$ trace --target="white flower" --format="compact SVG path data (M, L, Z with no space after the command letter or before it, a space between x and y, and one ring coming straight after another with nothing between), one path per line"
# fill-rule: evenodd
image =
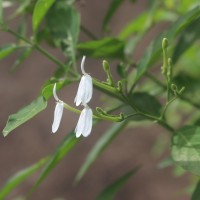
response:
M82 103L84 105L88 103L91 99L92 98L93 88L92 79L90 75L85 72L84 67L85 60L85 56L84 55L81 63L81 70L83 74L83 75L79 84L78 90L74 101L76 105L77 106L78 106Z
M54 113L54 118L52 126L52 133L54 133L58 130L61 120L63 112L64 105L63 101L61 101L58 97L56 93L56 82L54 85L53 91L53 95L56 101L57 101L56 104L55 110Z
M85 137L89 136L91 132L92 128L92 109L88 107L90 106L84 105L85 107L82 111L79 118L77 125L75 129L76 136L77 138L81 136L82 134Z

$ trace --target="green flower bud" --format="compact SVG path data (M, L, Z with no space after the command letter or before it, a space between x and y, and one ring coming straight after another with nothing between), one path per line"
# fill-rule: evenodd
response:
M98 107L96 107L96 110L98 114L102 115L106 115L107 114L102 108Z
M123 87L122 82L120 81L118 81L117 86L117 90L122 93Z
M171 89L175 92L177 92L178 89L176 85L175 84L171 84Z
M162 43L162 48L165 49L168 47L168 39L167 38L163 38Z
M110 70L110 68L108 62L105 60L103 60L103 68L105 72L109 72Z

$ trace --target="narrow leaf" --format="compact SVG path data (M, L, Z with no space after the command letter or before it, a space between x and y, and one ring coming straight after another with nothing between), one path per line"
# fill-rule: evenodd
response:
M25 180L35 172L41 168L48 160L48 156L47 158L42 159L38 162L18 172L10 178L0 190L0 199L4 199L11 191Z
M131 35L135 33L141 33L143 31L144 27L146 27L148 15L148 12L144 12L137 17L137 18L132 21L127 25L122 30L119 35L120 40L121 39L125 39L129 37ZM142 27L141 25L142 23Z
M124 58L124 47L125 43L122 41L118 39L114 38L103 38L105 39L91 41L87 42L79 43L77 47L80 52L83 55L87 55L96 58L105 58L109 57L114 58Z
M84 163L81 167L75 179L76 183L77 182L82 178L89 168L94 162L102 153L106 148L112 141L122 130L126 125L127 123L127 121L122 121L124 122L121 122L113 124L113 126L104 133L104 134L98 141L94 146L88 155Z
M138 167L135 167L134 169L128 172L121 177L119 178L111 184L104 189L96 199L97 200L113 200L115 197L117 193L125 184L131 177L132 176L138 171Z
M23 63L31 54L33 50L32 48L25 48L18 57L15 62L12 66L11 68L12 70L16 70L19 66L23 64Z
M199 6L197 7L183 15L166 31L161 34L153 40L145 52L144 55L140 61L138 68L137 74L135 78L135 82L139 80L142 76L155 61L162 56L162 52L161 43L163 38L165 37L169 39L169 41L172 40L179 34L183 31L184 31L186 27L187 27L192 23L199 17L200 13L200 8Z
M200 198L200 182L199 180L194 191L192 195L192 196L191 200L199 200Z
M18 49L18 46L15 44L9 44L5 46L0 48L0 60L1 60L12 53L17 49Z
M153 96L147 93L143 92L136 92L134 93L129 95L129 99L131 103L132 104L137 107L140 111L156 116L160 116L162 107L159 101Z
M38 0L36 3L35 8L34 6L33 17L32 21L33 25L33 30L36 32L42 20L46 14L47 12L55 1L56 0Z
M70 132L65 138L52 155L46 164L43 171L42 172L38 180L34 186L31 191L31 193L35 191L37 188L48 175L55 167L64 157L68 153L69 153L72 148L78 143L80 139L76 138L74 132Z
M186 126L179 130L175 133L174 134L172 138L171 151L172 158L176 164L180 166L186 170L191 172L192 173L197 175L200 176L200 131L200 127L196 126Z
M174 51L172 61L173 59L173 63L177 62L177 61L182 54L198 39L199 39L200 31L199 25L200 21L200 18L199 18L192 23L191 23L181 35L177 44Z
M103 23L103 29L105 30L107 28L108 24L110 21L112 17L115 13L119 7L124 1L122 0L112 0L111 4L110 4L107 12L104 18Z
M3 135L6 136L13 130L30 119L32 118L40 112L46 108L47 104L47 103L44 99L44 98L40 96L30 104L27 106L23 108L16 113L9 116L6 126L3 130Z

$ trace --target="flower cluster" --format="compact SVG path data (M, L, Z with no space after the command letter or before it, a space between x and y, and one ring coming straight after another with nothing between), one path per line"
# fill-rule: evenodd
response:
M85 107L84 108L82 111L78 121L77 125L75 129L76 137L80 137L82 134L85 138L86 137L90 134L92 127L92 114L93 116L92 110L87 104L91 99L92 98L93 88L92 79L90 75L85 72L84 66L85 60L85 56L84 56L81 63L81 70L83 75L79 84L77 94L74 101L77 107L78 106L81 104Z
M88 106L88 102L90 101L92 97L93 89L92 79L90 75L85 72L84 66L85 60L85 56L84 56L81 63L81 70L83 75L80 81L77 93L74 102L77 106L81 105L85 107L84 108L81 113L76 127L75 130L76 136L77 138L81 136L82 134L85 138L86 137L91 134L92 126L92 118L93 114L92 109ZM52 126L52 133L54 133L58 130L61 120L63 112L64 104L64 102L59 99L56 93L56 85L55 83L53 90L53 95L56 101L56 105L54 113L54 120Z

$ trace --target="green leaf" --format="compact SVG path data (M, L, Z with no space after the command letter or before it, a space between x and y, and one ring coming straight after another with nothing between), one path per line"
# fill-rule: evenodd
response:
M77 182L82 178L89 168L94 162L102 153L112 141L119 133L123 130L127 123L127 121L123 121L123 122L116 123L112 125L110 129L107 130L104 134L98 141L94 146L88 155L84 163L81 167L75 179L76 183Z
M192 96L200 94L199 93L199 89L200 85L199 78L193 77L191 75L187 75L189 74L185 72L184 73L180 72L182 73L176 74L178 75L174 77L174 83L178 86L176 87L180 88L184 86L187 89L184 92L185 95L189 95L187 96L193 98Z
M191 200L199 200L200 198L200 182L199 180L194 191L192 195L192 196Z
M16 70L19 66L23 64L23 63L31 54L33 50L32 48L25 48L18 57L15 62L12 66L11 68L12 70Z
M54 84L49 84L45 86L42 90L42 95L45 99L46 100L47 100L53 96L53 90ZM56 85L56 86L58 90L59 84Z
M127 38L134 33L139 33L143 31L145 25L146 27L147 23L147 17L149 16L147 12L143 12L145 13L140 14L137 18L132 21L127 25L122 30L119 35L120 40L121 39L125 39ZM142 23L142 27L141 25Z
M69 42L70 38L74 44L76 44L78 39L80 28L80 16L78 12L74 9L72 5L69 4L65 1L56 1L56 2L49 11L46 17L46 20L47 26L54 42L57 46L67 45L70 41Z
M137 167L132 170L128 172L121 177L119 178L111 184L104 189L96 199L97 200L113 200L115 197L117 193L125 184L131 177L132 176L138 171L138 167Z
M16 113L9 116L6 126L3 130L3 135L6 136L13 130L30 119L32 118L40 112L46 108L47 104L47 103L44 99L44 98L40 96L30 104L27 106L23 108Z
M124 57L124 49L125 43L122 41L118 39L114 38L103 38L105 39L91 41L87 42L79 43L77 47L81 54L84 55L90 56L96 58L114 58L123 59Z
M173 58L172 56L173 63L176 63L177 61L184 52L198 39L199 39L200 31L199 22L200 24L200 18L198 18L185 29L185 31L183 31L181 35L173 53Z
M169 41L172 41L175 37L181 33L191 24L199 17L200 13L200 7L197 7L183 15L175 22L173 24L168 30L164 32L154 39L149 46L145 52L144 55L140 61L139 65L138 66L137 74L135 78L135 82L137 82L148 69L153 63L159 59L157 58L162 58L162 48L161 46L163 37L168 38Z
M129 94L129 99L130 103L131 103L141 111L145 113L150 114L156 116L160 116L162 106L161 105L159 101L153 96L147 93L141 92L137 92L130 95Z
M119 7L124 1L122 0L112 0L112 1L109 6L108 11L107 11L103 20L103 28L104 30L107 29L108 24L110 21L112 17L115 13Z
M17 49L18 49L18 46L15 44L9 44L5 45L5 46L0 48L0 60L1 60L12 53Z
M47 12L53 4L56 1L54 0L38 0L36 3L35 8L34 6L33 17L32 22L33 26L33 30L36 32L38 28L38 27L43 19Z
M31 192L34 192L37 188L47 176L55 167L66 155L68 153L69 153L72 148L78 143L80 139L75 137L75 135L73 131L69 133L62 142L57 148L56 150L51 156L45 166L44 169L40 175L40 176L36 183L32 189Z
M33 7L33 3L36 3L31 1L33 0L26 0L24 1L20 1L20 5L19 3L18 6L14 12L11 16L13 18L14 18L21 15L29 13L28 14L32 13L30 14L32 14L34 8ZM14 0L13 3L15 3Z
M56 1L56 2L49 11L46 17L47 28L49 29L50 37L51 35L51 40L54 44L55 46L60 47L65 55L70 58L72 65L75 66L76 64L76 45L77 43L80 30L80 16L78 12L74 9L73 5L70 4L66 1Z
M49 84L49 82L46 84L44 86L42 90L41 95L46 99L44 100L49 100L49 97L50 99L53 95L53 89L55 82L51 82L51 80ZM70 84L68 83L72 83L70 81L66 80L67 81L58 82L56 86L57 88L57 90L59 90L64 87L64 86Z
M0 190L0 199L4 199L11 191L25 180L35 172L41 168L48 160L48 156L47 158L42 159L38 162L18 172L10 178Z
M184 169L190 172L199 176L200 176L200 131L200 127L196 126L187 126L175 132L172 138L171 148L171 152L172 158L176 164L180 166Z

